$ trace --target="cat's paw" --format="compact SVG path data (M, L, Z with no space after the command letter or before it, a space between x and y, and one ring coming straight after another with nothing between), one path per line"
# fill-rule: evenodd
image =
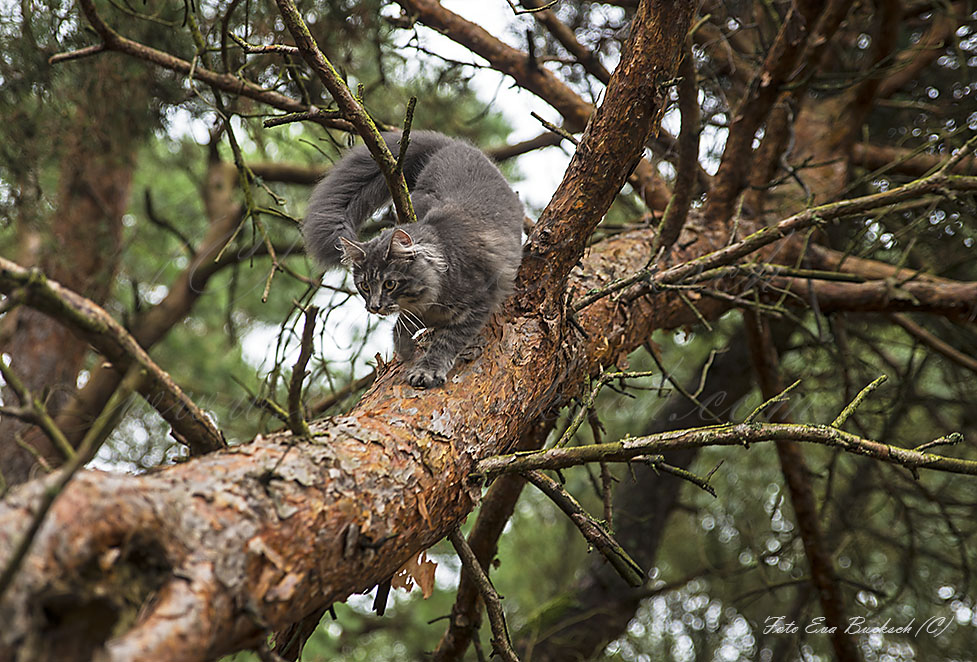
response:
M436 387L445 383L445 374L428 369L417 367L411 369L407 374L407 381L412 387L424 389Z

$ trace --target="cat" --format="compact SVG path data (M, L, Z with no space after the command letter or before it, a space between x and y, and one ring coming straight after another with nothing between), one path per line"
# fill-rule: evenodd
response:
M511 291L521 258L523 207L517 195L491 160L472 144L432 131L412 131L402 168L419 222L385 229L369 241L359 242L357 233L364 220L390 199L386 182L365 146L356 147L340 160L312 192L303 226L304 241L311 254L326 267L342 264L351 269L355 285L370 312L382 315L399 313L393 332L394 350L401 360L411 362L405 379L413 388L440 387L461 353L471 344L504 297ZM399 151L399 132L381 134L395 156ZM425 351L419 354L414 334L426 327Z

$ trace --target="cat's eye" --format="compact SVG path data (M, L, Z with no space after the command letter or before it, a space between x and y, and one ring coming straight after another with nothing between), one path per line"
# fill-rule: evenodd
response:
M390 279L384 281L383 288L388 291L391 291L395 289L397 285L397 281Z
M369 284L365 282L362 282L358 284L362 292L368 293L370 289Z

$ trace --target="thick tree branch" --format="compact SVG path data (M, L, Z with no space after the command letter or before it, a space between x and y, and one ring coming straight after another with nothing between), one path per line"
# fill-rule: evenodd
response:
M812 297L816 300L818 309L825 313L838 311L861 312L920 312L941 315L951 319L968 322L977 321L977 282L967 283L936 283L923 280L904 282L890 280L850 283L775 277L768 282L781 291L787 290L796 294L799 301L809 301ZM779 293L774 293L774 298L780 297Z
M631 33L620 62L608 86L604 102L591 119L587 129L552 200L540 217L526 245L520 276L524 282L552 283L561 281L582 253L589 238L623 184L628 172L640 161L643 146L659 121L666 95L663 84L673 77L692 16L693 2L676 1L658 3L642 2L632 21ZM629 118L626 126L621 126L621 117ZM523 305L530 302L523 296Z

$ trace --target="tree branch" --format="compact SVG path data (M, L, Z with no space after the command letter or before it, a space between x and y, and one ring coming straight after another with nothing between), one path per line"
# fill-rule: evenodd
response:
M748 446L756 443L778 441L791 441L823 445L913 469L923 468L938 471L971 475L977 475L977 460L965 460L924 453L863 438L853 434L825 426L801 424L766 424L750 423L681 430L599 444L498 456L486 459L478 463L473 475L487 480L503 473L562 469L594 462L626 462L640 456L687 448L700 448L708 446Z
M343 79L321 51L292 0L276 0L279 10L303 57L332 96L345 116L363 139L366 146L385 179L393 201L399 221L403 224L413 223L417 221L406 182L397 161L384 141L374 120L366 111L361 102L353 96Z
M130 334L99 306L37 273L0 257L0 291L7 293L22 287L24 304L34 308L54 318L88 341L114 364L116 370L124 374L130 367L137 366L142 370L144 378L139 387L139 391L173 428L194 455L203 454L225 446L223 436L213 423L154 362Z
M103 50L120 52L170 70L186 75L191 75L195 79L228 93L253 99L287 112L308 112L313 114L313 119L326 128L331 128L352 132L354 127L347 121L330 117L326 113L321 117L317 115L318 110L289 97L262 87L237 76L219 73L124 37L108 26L96 11L94 0L78 0L79 5L91 25L103 40Z

